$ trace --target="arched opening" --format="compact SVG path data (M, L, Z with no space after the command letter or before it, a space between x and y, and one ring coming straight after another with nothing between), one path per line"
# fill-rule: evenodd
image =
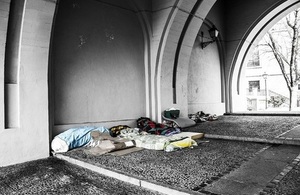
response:
M244 35L245 38L243 38L237 50L236 49L236 54L232 62L228 85L229 99L227 112L231 113L242 112L246 112L245 109L247 103L244 97L246 96L246 91L241 89L243 81L242 78L245 73L245 68L249 60L252 56L258 43L270 28L285 16L292 11L299 8L299 1L289 1L285 2L274 8L270 8L261 18L254 23ZM264 81L263 76L261 81L265 82ZM251 83L254 85L256 83Z
M182 116L188 116L188 99L187 95L188 91L188 68L193 48L198 32L208 14L216 2L217 1L198 1L198 3L186 4L181 1L180 0L178 6L174 7L176 9L172 14L166 34L162 38L165 42L161 51L157 55L162 58L157 58L156 76L157 95L156 93L157 101L157 116L160 116L162 111L171 107L175 107L179 109Z
M145 60L143 31L137 14L128 2L118 4L102 1L88 0L83 1L59 1L52 37L50 78L51 78L51 92L53 110L51 114L52 116L53 136L69 128L76 126L97 125L109 127L119 123L132 125L138 117L146 115L146 81Z

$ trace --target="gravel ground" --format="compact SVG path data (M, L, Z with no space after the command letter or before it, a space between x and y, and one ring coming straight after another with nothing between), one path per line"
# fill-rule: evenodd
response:
M199 123L196 126L185 129L186 131L199 132L210 134L232 136L247 137L266 138L264 139L274 138L279 135L287 131L300 124L300 116L230 116L224 115L226 116L219 116L218 120Z
M69 151L65 155L93 164L106 168L117 171L160 184L170 185L176 188L204 192L202 188L239 167L268 145L256 143L218 140L198 140L199 146L192 148L175 151L168 153L163 151L145 150L121 156L104 155L98 156L87 155L83 152L83 148ZM139 188L135 186L107 177L103 176L54 158L46 159L0 168L0 194L157 194L157 193ZM202 132L211 134L266 138L272 138L300 124L300 117L256 116L222 116L216 121L200 123L196 126L186 129L186 131ZM287 174L279 184L269 190L268 194L300 194L300 164L299 164Z
M263 149L267 145L254 143L238 142L215 140L211 140L207 143L200 143L197 147L170 152L148 150L144 150L126 155L122 156L103 155L99 156L86 155L82 149L73 150L66 153L68 156L103 167L132 175L138 178L143 179L161 184L169 185L179 189L184 189L197 191L201 191L203 187L240 166L244 162L254 156L259 150Z
M268 145L263 144L242 142L215 140L209 140L209 143L205 143L199 142L199 146L192 149L186 149L168 153L161 151L146 150L119 157L109 155L105 155L98 157L86 155L82 149L74 150L67 153L71 157L104 167L112 170L116 170L142 179L146 179L150 181L166 184L175 187L187 189L201 192L203 187L233 170L237 168L244 162L256 155L257 152ZM205 122L197 124L196 126L185 129L185 131L201 132L209 134L264 138L273 138L287 131L300 124L300 117L294 116L221 116L215 121Z
M25 163L6 167L0 168L0 195L17 194L53 194L57 195L70 194L74 195L93 194L109 195L114 194L138 194L153 195L158 193L140 188L136 186L100 175L86 169L67 163L67 162L50 157L50 158Z

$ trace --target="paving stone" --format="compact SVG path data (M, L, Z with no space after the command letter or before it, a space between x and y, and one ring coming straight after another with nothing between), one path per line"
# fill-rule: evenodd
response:
M234 171L215 182L210 186L206 187L205 190L210 191L217 193L228 194L256 194L266 187L271 188L275 187L274 183L270 183L275 177L278 178L278 175L285 176L284 172L281 171L285 169L286 165L290 163L300 152L300 148L295 146L287 146L283 145L278 147L272 147L266 150L259 154L255 157L246 162L240 167Z

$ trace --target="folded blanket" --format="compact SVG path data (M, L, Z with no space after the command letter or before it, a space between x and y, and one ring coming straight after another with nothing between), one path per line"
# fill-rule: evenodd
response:
M136 147L139 147L154 150L163 150L165 146L165 145L170 139L169 137L158 135L148 134L150 135L144 135L136 137L134 140L136 144Z
M179 148L183 148L197 146L197 142L192 139L184 134L183 135L177 134L169 136L156 135L150 134L146 134L148 135L143 135L135 137L134 140L136 144L136 147L139 147L147 149L156 150L166 150L166 146L172 145L172 149Z

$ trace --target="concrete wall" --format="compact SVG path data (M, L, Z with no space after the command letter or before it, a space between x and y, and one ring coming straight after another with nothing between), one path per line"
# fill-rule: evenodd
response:
M50 37L53 17L56 4L55 1L39 0L41 1L31 0L25 1L21 32L21 42L16 49L20 49L18 97L20 106L18 115L20 119L18 128L4 129L3 117L3 106L1 103L0 140L0 166L4 166L37 159L44 158L49 156L49 139L48 106L48 58ZM3 41L5 42L6 29L8 8L10 1L2 1L1 2L1 24L1 58L1 90L3 85ZM2 93L0 100L3 100Z
M222 73L222 69L221 69L223 65L220 58L222 50L219 51L218 44L221 48L223 45L222 41L213 43L202 49L201 46L201 31L204 35L203 41L211 41L208 31L211 26L214 24L219 31L219 40L221 40L220 37L224 37L223 19L222 11L223 7L223 2L217 2L210 11L206 19L207 21L202 26L195 41L192 52L189 64L188 75L188 113L195 113L199 111L203 111L206 113L221 115L225 112L225 105L223 100L222 102L222 82L224 82L221 77Z
M202 50L200 46L200 41L197 40L191 56L191 61L189 66L188 89L188 103L189 113L195 113L199 111L203 111L206 113L221 115L225 112L225 106L221 99L222 95L221 84L221 75L220 62L218 50L216 44L212 44L208 46Z
M134 122L138 118L146 115L145 71L144 58L144 43L143 32L136 13L132 10L124 9L125 5L121 7L92 0L86 0L76 1L75 7L72 0L64 0L59 3L57 15L55 21L51 59L51 65L53 82L54 108L54 126L58 126L67 128L71 125L84 125L92 123L109 127L117 123L122 124L130 122Z

